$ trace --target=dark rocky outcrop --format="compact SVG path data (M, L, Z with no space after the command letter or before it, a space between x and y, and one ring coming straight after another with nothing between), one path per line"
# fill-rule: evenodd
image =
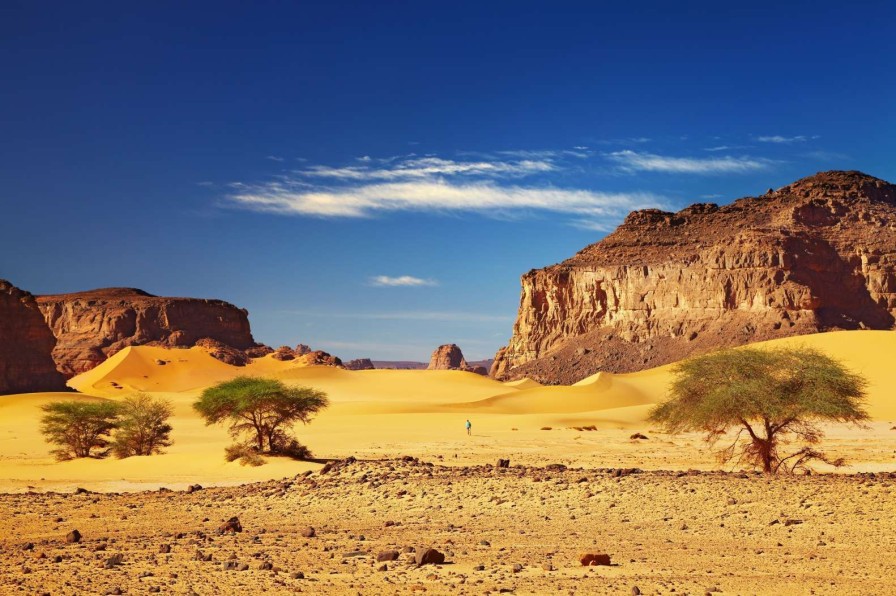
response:
M218 354L225 360L237 365L239 358L224 347L240 351L257 347L250 330L247 311L220 300L159 297L134 288L110 288L67 294L38 296L37 301L46 322L56 339L53 356L59 371L67 378L91 369L125 347L139 345L157 345L167 347L190 347L209 339L213 355Z
M854 170L819 173L758 197L740 199L724 206L702 203L672 213L651 209L632 212L613 233L562 263L523 274L519 312L510 343L497 354L491 375L504 380L528 377L547 383L572 383L599 371L630 372L665 364L688 356L752 342L838 329L892 329L896 312L896 186Z
M66 390L65 379L57 370L52 355L56 340L44 321L42 314L35 299L31 294L16 287L4 280L0 280L0 394Z

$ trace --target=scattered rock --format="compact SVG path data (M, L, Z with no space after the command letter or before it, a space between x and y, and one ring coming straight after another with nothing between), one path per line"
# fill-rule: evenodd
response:
M607 566L611 565L611 560L608 554L585 553L580 556L579 560L582 566Z
M234 516L229 519L220 526L217 530L218 534L233 533L238 533L243 531L239 518Z
M434 548L418 547L415 553L415 561L418 567L427 564L434 564L439 565L445 563L445 555Z
M74 543L78 543L81 541L82 537L81 533L76 529L74 529L66 535L65 542L70 544Z
M316 536L316 531L314 527L309 526L302 529L300 533L302 537L308 538L312 538Z
M396 550L391 550L389 551L384 551L379 553L376 558L377 562L394 561L399 558L399 552Z

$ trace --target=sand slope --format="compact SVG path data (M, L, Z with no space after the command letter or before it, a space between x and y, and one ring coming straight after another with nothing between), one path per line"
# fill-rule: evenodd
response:
M672 366L623 375L599 373L568 387L543 386L530 380L502 383L475 374L456 371L397 370L350 371L327 367L305 366L264 357L243 368L216 361L202 348L178 349L134 346L118 353L100 366L69 381L80 393L13 395L0 398L0 490L21 490L32 484L44 487L90 484L92 488L118 489L129 486L228 483L292 475L312 465L277 458L257 469L223 461L223 448L231 441L224 427L207 427L191 408L204 387L241 375L271 376L293 385L311 386L327 392L332 404L309 426L295 429L319 457L420 455L446 458L447 463L480 463L511 455L515 461L541 461L546 455L556 460L602 466L626 465L663 468L716 467L696 434L638 443L627 438L635 430L655 436L646 420L650 408L664 397ZM138 390L170 400L175 408L173 445L166 455L122 460L95 460L55 463L39 431L40 405L58 399L120 399ZM894 465L896 431L888 430L896 420L896 368L890 364L896 352L896 332L858 331L823 334L775 341L772 345L812 345L838 358L870 379L868 411L877 422L867 430L833 427L829 435L845 455L867 469L891 469ZM473 437L467 437L463 427L465 419L473 420ZM596 433L571 430L594 425Z

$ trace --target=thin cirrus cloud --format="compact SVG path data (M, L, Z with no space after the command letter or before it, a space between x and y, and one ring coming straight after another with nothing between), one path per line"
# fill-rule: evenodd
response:
M424 279L408 275L396 276L379 275L370 278L369 282L371 286L380 287L417 287L434 286L438 285L438 281L431 279Z
M663 198L647 192L613 192L576 188L558 188L545 179L568 168L570 159L580 160L586 154L581 150L569 151L515 153L514 157L485 157L469 160L455 160L432 156L412 156L369 160L342 167L315 165L280 176L266 183L234 187L234 192L227 199L231 205L246 209L277 214L334 218L362 218L390 212L473 213L494 216L516 212L550 212L572 215L575 223L619 217L634 209L663 206Z
M697 174L741 173L765 169L771 165L771 161L763 158L749 157L734 157L730 156L699 158L693 157L677 157L623 150L608 154L608 158L616 163L619 169L627 172L644 171Z
M769 135L765 136L756 137L759 142L780 144L787 144L807 141L810 137L803 135L798 135L789 137L780 135ZM813 140L819 136L813 136Z

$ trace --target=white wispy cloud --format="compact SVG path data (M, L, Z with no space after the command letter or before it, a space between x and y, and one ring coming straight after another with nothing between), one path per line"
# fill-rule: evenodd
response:
M369 278L370 285L381 287L410 287L433 286L439 285L437 281L432 279L424 279L408 275L396 276L379 275Z
M270 155L266 156L266 159L277 162L283 162L284 158L277 156L273 155Z
M749 157L735 157L729 156L705 158L664 156L650 153L641 153L629 150L623 150L608 154L608 158L617 163L620 169L630 172L639 171L646 171L699 174L734 173L746 172L764 169L770 166L772 162L768 159Z
M356 185L345 187L306 190L279 182L274 182L232 194L230 200L236 205L253 210L273 213L329 217L367 217L379 212L417 211L472 212L489 214L499 210L535 210L593 216L613 216L627 213L634 209L662 205L662 199L653 194L641 192L619 193L574 189L563 189L547 186L527 187L498 185L492 181L472 182L460 182L438 179L407 182Z
M518 161L455 161L432 156L404 159L385 167L377 168L365 166L351 166L341 167L313 166L297 173L315 177L342 180L368 181L379 180L394 180L463 175L480 176L522 176L555 170L556 166L550 161L543 159L522 159Z
M785 144L799 142L803 142L809 139L809 137L802 135L793 136L789 137L780 135L770 135L766 136L761 136L757 137L757 141L768 143ZM818 138L816 135L811 138Z
M375 158L364 156L342 166L312 165L270 178L267 182L256 184L237 183L230 186L232 193L225 198L228 205L250 210L277 214L334 218L363 218L391 212L411 211L435 213L472 213L509 219L530 215L535 212L548 212L572 215L576 225L611 227L605 220L616 220L634 209L665 206L662 197L644 191L615 192L578 188L560 188L546 181L550 176L573 170L582 159L591 156L583 145L573 149L534 151L515 150L485 154L466 154L466 159L447 159L433 155L412 155Z

